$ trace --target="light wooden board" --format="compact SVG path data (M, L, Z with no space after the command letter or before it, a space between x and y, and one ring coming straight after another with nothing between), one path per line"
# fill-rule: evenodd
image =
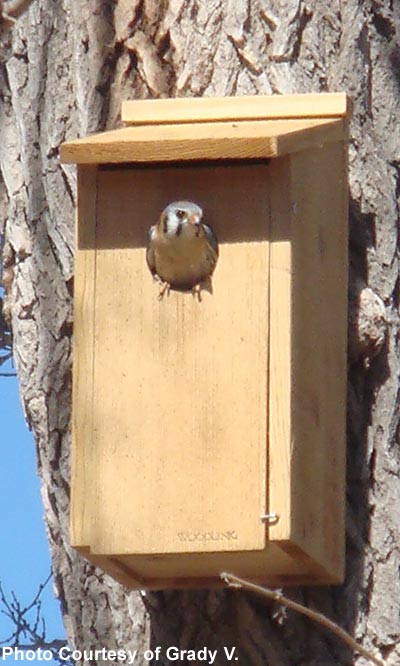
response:
M220 572L227 570L234 571L239 575L257 577L278 575L287 576L308 573L306 564L300 560L296 561L276 545L270 544L266 550L249 552L249 551L201 553L188 553L184 557L175 555L153 556L139 556L131 555L119 556L119 560L134 570L139 578L173 578L178 577L187 578L192 577L205 578L218 577Z
M81 555L91 562L93 565L102 569L127 588L136 589L144 589L146 586L143 579L138 576L132 569L127 567L125 563L116 558L92 554L89 547L79 547L75 546Z
M292 458L291 454L292 434L292 288L293 281L292 264L292 248L290 172L290 157L285 157L272 161L270 168L271 241L270 248L270 327L269 352L269 511L279 516L278 522L270 527L270 540L285 541L291 539L292 503Z
M339 579L343 576L344 554L345 418L347 318L347 195L346 164L343 142L274 161L270 171L272 191L272 204L270 306L270 510L280 514L280 522L270 528L270 540L284 540L297 546Z
M345 121L341 119L300 119L206 123L195 124L134 126L102 133L62 144L60 154L63 162L97 164L127 162L154 162L171 161L264 158L276 157L325 143L339 141L343 138L345 131Z
M73 358L73 403L71 481L71 545L79 547L91 545L88 530L92 505L90 498L94 482L93 467L93 424L92 420L93 380L93 358L95 283L95 254L94 250L97 179L97 168L93 166L79 166L78 171L78 192L77 225L75 243L74 315Z
M342 575L344 566L345 441L346 400L347 296L347 248L348 240L347 217L347 175L344 143L338 143L291 157L292 236L293 240L292 271L293 276L292 317L293 342L292 353L292 419L294 436L292 452L292 492L294 512L292 518L292 536L295 543L325 567Z
M266 541L266 529L260 518L266 508L267 401L268 361L268 274L269 240L268 165L243 166L99 170L97 227L93 422L95 448L92 461L97 488L92 509L91 552L103 554L188 552L262 549ZM145 264L146 231L169 201L188 197L202 205L220 240L220 256L213 282L213 295L205 293L200 304L191 295L173 292L160 303L157 298L158 290Z
M127 587L133 589L155 589L219 588L225 586L220 577L222 571L230 571L236 574L264 584L279 586L331 583L339 582L336 578L300 551L289 545L288 552L284 552L286 545L283 541L281 545L271 544L264 550L251 552L189 553L183 555L146 555L96 556L86 552L85 556L109 573Z
M131 124L147 124L197 122L250 120L285 118L345 117L348 106L348 102L345 92L337 93L319 93L288 95L246 96L216 98L212 97L147 100L132 100L122 102L122 121Z

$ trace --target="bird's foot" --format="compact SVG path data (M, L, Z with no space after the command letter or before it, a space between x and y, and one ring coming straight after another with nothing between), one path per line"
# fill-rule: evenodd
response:
M171 286L170 283L166 282L163 282L161 286L160 291L158 296L158 300L162 300L165 294L169 295L170 290Z
M198 298L198 302L200 302L202 301L201 292L202 285L199 283L192 288L192 292L193 296Z

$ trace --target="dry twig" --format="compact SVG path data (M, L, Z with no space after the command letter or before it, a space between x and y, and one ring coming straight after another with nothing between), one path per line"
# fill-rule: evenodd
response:
M0 639L0 659L5 657L1 655L2 646L8 646L16 648L21 651L30 651L45 650L53 654L53 663L65 666L73 666L74 662L70 657L65 659L60 656L60 649L67 646L66 640L60 639L48 640L46 625L43 615L41 596L51 578L51 572L44 582L40 584L36 593L31 602L26 605L22 604L13 591L7 596L0 581L0 614L7 618L12 627L11 634L4 639Z
M276 602L298 612L308 617L328 629L337 636L353 650L372 662L377 666L385 666L384 662L373 655L350 636L347 632L334 622L319 612L310 609L286 597L279 591L269 589L240 578L231 573L223 572L220 575L221 579L230 587L249 590L272 601Z

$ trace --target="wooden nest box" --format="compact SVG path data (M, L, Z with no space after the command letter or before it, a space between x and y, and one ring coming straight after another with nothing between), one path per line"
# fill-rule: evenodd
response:
M128 587L158 589L216 585L222 570L273 585L337 583L343 580L347 283L347 103L345 94L302 95L211 99L184 99L125 102L121 114L128 127L65 143L61 148L62 161L79 164L75 298L71 541L75 548ZM198 203L219 241L219 259L212 280L212 293L203 290L201 302L191 294L173 290L161 300L146 263L147 232L169 202L184 199Z

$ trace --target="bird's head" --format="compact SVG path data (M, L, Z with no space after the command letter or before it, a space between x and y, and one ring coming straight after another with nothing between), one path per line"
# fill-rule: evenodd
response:
M160 225L165 235L172 237L180 235L184 229L187 233L193 230L194 233L198 228L203 215L202 209L196 203L189 201L177 201L169 204L163 211L160 218Z

